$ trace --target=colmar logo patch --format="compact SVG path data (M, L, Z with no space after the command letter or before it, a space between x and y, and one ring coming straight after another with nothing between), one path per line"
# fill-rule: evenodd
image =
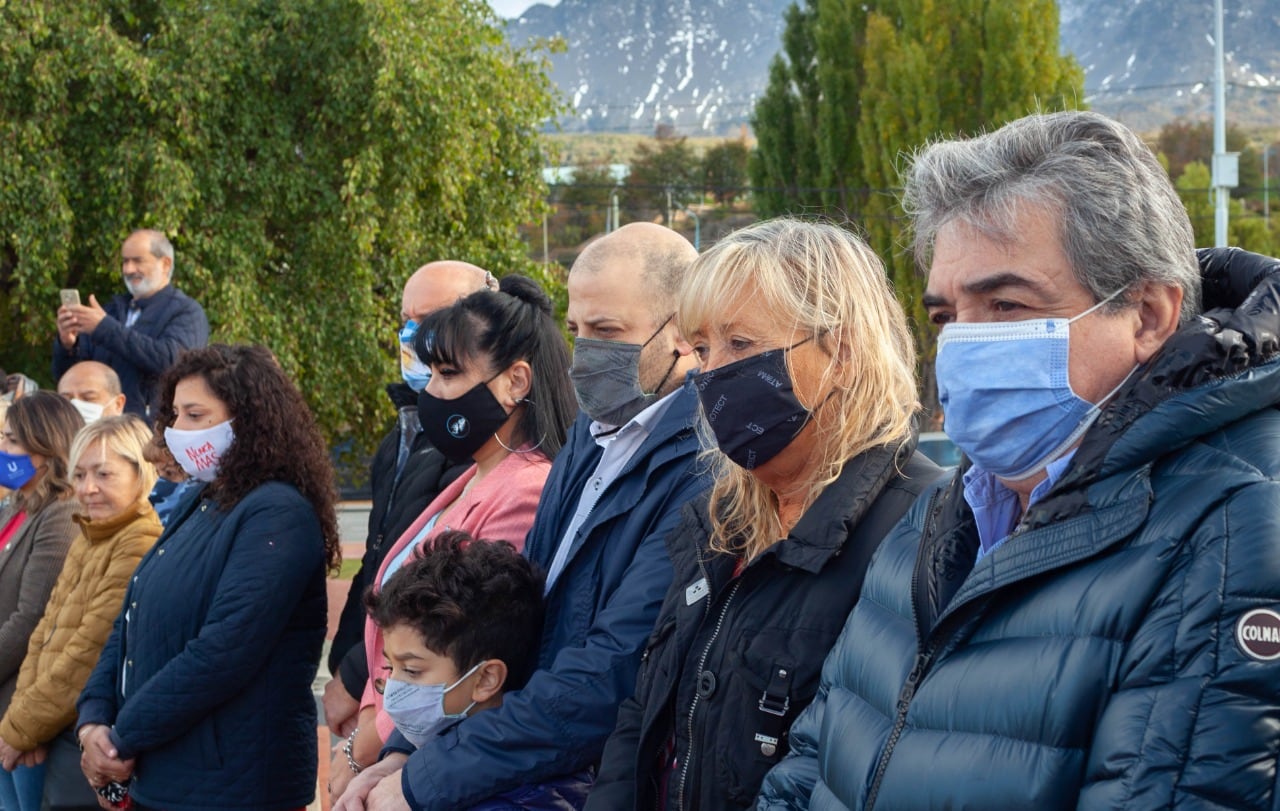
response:
M1244 614L1236 625L1236 641L1241 650L1248 656L1258 661L1269 661L1280 659L1280 613L1271 609L1254 609Z

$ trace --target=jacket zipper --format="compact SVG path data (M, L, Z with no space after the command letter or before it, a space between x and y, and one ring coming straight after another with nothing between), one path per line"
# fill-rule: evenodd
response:
M681 770L680 785L677 797L677 809L685 808L684 797L690 763L693 759L694 745L694 716L699 702L700 694L696 689L687 715L688 721L689 748ZM700 658L696 676L700 678L703 672L712 647L723 625L730 605L742 581L740 576L728 594L723 605L715 627L708 641ZM699 556L700 569L702 566L701 556Z
M897 704L897 714L894 726L879 759L872 784L868 794L865 806L866 811L873 809L889 760L906 724L906 718L910 704L922 678L931 661L934 649L930 645L925 651L918 653L916 659L899 696Z
M919 650L897 701L895 722L878 762L864 808L868 811L872 811L890 758L905 727L910 704L927 667L930 663L934 652L931 644ZM921 566L918 560L913 569L910 595L913 618L913 623L922 642L927 631L921 627L917 599ZM931 495L926 511L926 533L931 535L934 528L936 503L938 498L938 490ZM927 554L927 544L922 542L917 553L922 556Z

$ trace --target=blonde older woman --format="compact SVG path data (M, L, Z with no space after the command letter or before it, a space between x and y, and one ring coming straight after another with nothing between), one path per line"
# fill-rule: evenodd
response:
M17 681L16 692L0 722L0 759L7 770L17 763L41 761L52 750L44 797L50 808L95 805L95 795L80 772L80 754L71 726L76 716L75 703L108 636L134 568L161 533L162 527L147 497L156 479L156 470L143 456L151 433L140 419L132 415L106 417L80 430L71 446L71 478L80 507L76 519L81 531L72 544L43 616L32 635Z
M914 451L914 415L917 409L914 348L905 319L877 257L852 233L831 225L785 219L762 222L728 236L698 259L679 295L677 320L702 364L697 379L715 482L708 500L686 508L685 520L667 542L675 574L642 664L636 696L624 703L587 808L750 808L766 771L787 753L787 728L816 694L821 665L858 596L864 572L880 540L940 470Z

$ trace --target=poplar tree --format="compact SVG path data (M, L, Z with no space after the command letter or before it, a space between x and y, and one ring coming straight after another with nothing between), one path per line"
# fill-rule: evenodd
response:
M899 201L903 157L934 139L978 134L1028 113L1078 107L1083 95L1083 73L1072 57L1059 54L1057 4L1052 0L806 0L803 7L794 4L787 16L784 43L812 42L809 52L785 47L775 62L775 76L754 111L759 154L752 163L758 213L765 217L785 213L821 213L859 228L883 260L911 320L924 363L922 382L926 407L937 404L932 373L933 333L919 304L922 280L906 250L908 240ZM807 103L817 106L809 130L782 139L779 132L796 128L793 120L776 115ZM821 207L813 205L815 194L791 194L786 172L817 183ZM795 76L813 77L804 94ZM783 149L812 151L811 155L778 152ZM816 172L803 171L816 158Z

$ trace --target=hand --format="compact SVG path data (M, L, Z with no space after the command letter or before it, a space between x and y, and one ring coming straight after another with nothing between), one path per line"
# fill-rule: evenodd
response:
M73 348L79 333L79 328L76 316L70 307L64 305L57 310L57 330L60 343L69 351Z
M21 758L25 753L12 746L2 738L0 738L0 765L4 770L12 772L20 762Z
M41 745L28 752L24 753L17 763L26 767L33 767L44 763L48 755L48 747L45 745Z
M106 316L106 312L99 304L94 295L90 294L87 305L74 305L67 307L74 314L79 331L88 334L92 334L100 323Z
M81 766L86 778L93 787L98 787L112 780L127 782L133 773L134 759L126 761L119 759L118 752L110 739L108 726L100 724L88 724L77 731L83 747Z
M366 811L370 793L386 776L394 774L398 782L401 768L407 760L407 755L400 753L391 753L382 760L365 769L349 783L339 802L333 806L333 811Z
M327 787L329 792L331 807L336 804L356 775L349 766L346 755L342 750L345 745L344 741L333 747L333 756L329 771L329 782Z
M408 811L408 804L403 792L402 777L402 770L397 770L382 779L370 794L366 805L369 811Z
M335 677L328 682L323 693L322 702L326 723L332 733L340 737L346 738L357 727L360 698L351 696L340 678Z

